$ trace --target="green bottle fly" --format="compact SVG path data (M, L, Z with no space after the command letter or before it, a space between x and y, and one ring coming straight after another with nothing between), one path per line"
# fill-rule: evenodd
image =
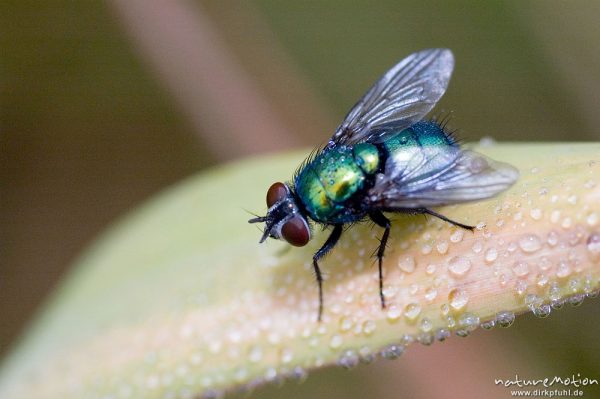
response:
M342 234L344 226L368 219L384 229L377 252L379 271L379 289L381 304L385 308L382 264L391 224L385 213L428 214L462 228L472 230L471 226L451 220L434 211L433 207L479 200L489 198L507 189L518 179L518 171L510 165L492 160L478 153L462 149L453 137L438 122L422 120L444 94L454 66L454 58L449 49L431 49L415 53L401 61L380 78L375 84L349 112L326 146L302 165L291 183L274 183L267 192L267 216L250 219L250 223L265 222L265 228L260 242L264 242L268 237L285 240L295 246L305 246L311 238L310 222L333 228L331 234L322 246L313 256L313 266L319 289L318 320L321 320L323 309L323 280L318 261L335 246Z

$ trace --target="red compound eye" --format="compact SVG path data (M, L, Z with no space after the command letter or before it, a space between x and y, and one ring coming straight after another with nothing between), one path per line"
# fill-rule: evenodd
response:
M275 182L277 183L272 184L267 193L266 200L267 205L269 208L277 202L282 199L286 197L288 193L288 189L284 184L280 182Z
M281 230L281 234L284 239L290 244L294 246L300 247L306 245L310 239L310 231L307 223L301 216L295 216L284 224Z

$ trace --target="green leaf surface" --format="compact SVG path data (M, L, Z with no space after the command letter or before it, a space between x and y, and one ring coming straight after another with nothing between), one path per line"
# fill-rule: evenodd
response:
M317 288L311 268L310 258L328 234L317 230L309 246L290 249L278 242L259 245L260 232L247 222L249 215L245 209L263 213L265 191L272 182L288 179L306 153L297 153L242 161L190 178L145 204L108 231L83 256L0 369L0 398L154 398L208 396L289 376L302 378L309 369L335 363L350 367L360 360L369 361L378 353L391 357L401 353L410 342L445 338L450 331L464 336L481 324L510 324L512 315L530 310L541 316L565 300L576 303L597 293L600 281L600 144L507 144L478 148L482 153L517 166L522 178L507 192L489 201L441 208L437 211L455 220L479 226L474 233L462 231L438 220L395 215L390 244L384 263L387 310L379 308L376 267L371 256L381 232L364 223L351 228L322 266L326 274L324 322L317 323Z

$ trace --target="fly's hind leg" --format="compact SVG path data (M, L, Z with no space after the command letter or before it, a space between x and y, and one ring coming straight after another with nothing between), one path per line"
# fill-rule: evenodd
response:
M318 264L318 260L325 256L326 254L334 248L338 241L341 236L343 229L342 225L335 225L334 229L326 241L320 249L314 254L313 259L313 266L315 274L316 279L318 284L319 294L319 298L318 321L320 322L322 318L323 308L323 291L322 286L323 280L321 271Z
M426 208L419 209L419 211L421 211L426 214L436 217L451 224L467 230L474 231L475 227L476 226L471 226L463 224L459 222L454 221L436 212Z
M391 225L390 220L385 217L381 212L377 211L373 212L369 215L373 222L379 226L384 228L384 232L380 241L380 244L377 251L378 264L379 272L379 291L381 303L381 307L385 309L385 298L383 292L383 271L382 264L386 246L389 236Z

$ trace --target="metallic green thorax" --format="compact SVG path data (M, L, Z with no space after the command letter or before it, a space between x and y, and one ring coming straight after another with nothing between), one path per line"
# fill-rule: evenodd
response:
M367 175L375 172L379 165L379 155L376 145L364 143L351 147L342 146L323 151L300 172L296 180L296 190L310 216L317 221L330 223L339 222L345 212L346 201L362 188Z
M408 155L426 146L450 146L455 145L453 139L446 134L440 126L433 122L419 122L412 127L399 132L382 143L376 145L368 142L357 144L353 146L343 146L327 148L321 152L300 171L295 180L295 187L296 193L311 218L318 222L330 224L346 223L361 219L365 214L355 207L359 195L366 193L368 181L375 173L385 173L382 157L402 160L402 154Z

